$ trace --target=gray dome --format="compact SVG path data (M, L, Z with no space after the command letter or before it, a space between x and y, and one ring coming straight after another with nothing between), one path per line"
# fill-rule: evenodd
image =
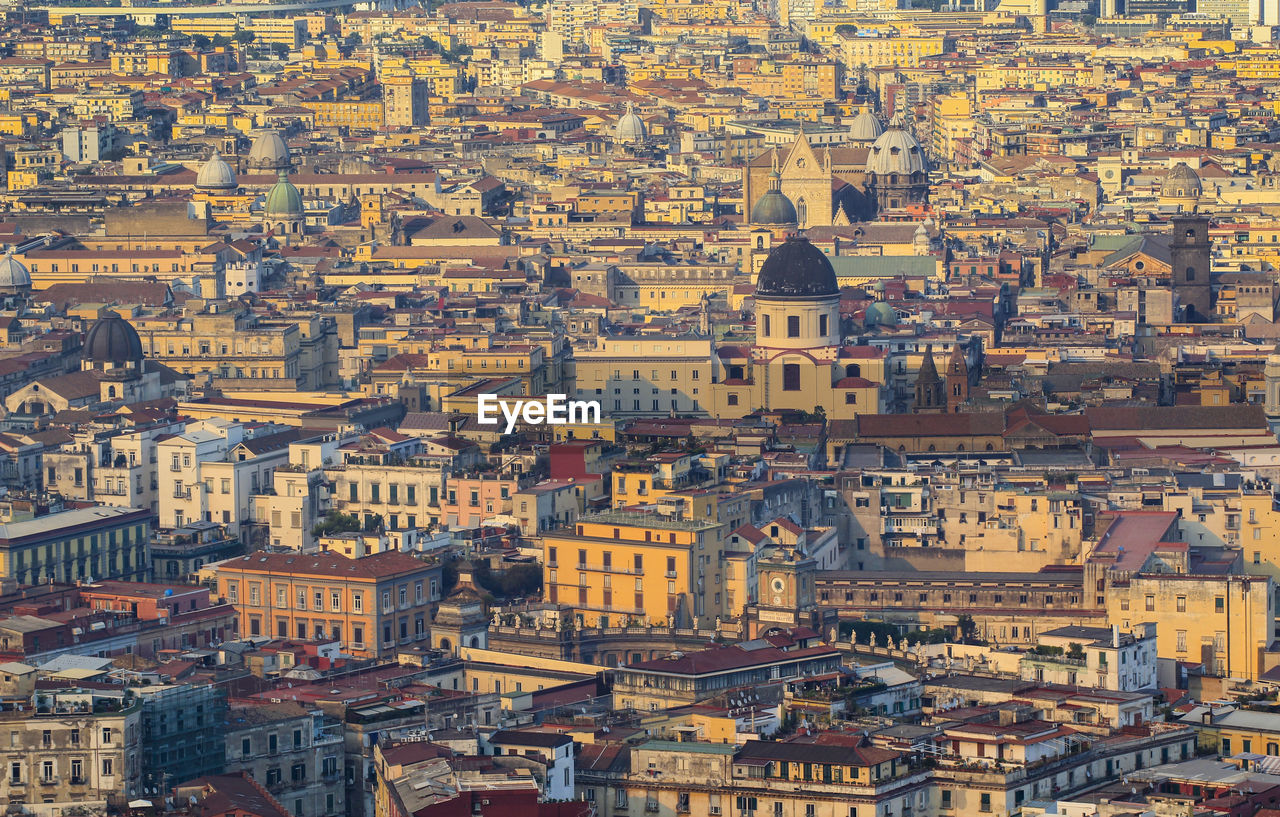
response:
M234 171L216 150L209 159L203 164L198 173L195 188L201 190L234 190L237 186L237 181Z
M914 173L928 173L929 163L921 146L914 136L902 128L893 127L879 136L872 145L867 160L866 171L880 176L893 175L910 175Z
M750 213L750 223L757 225L784 225L795 224L799 221L796 209L790 199L780 191L780 176L775 170L771 175L770 189L765 192L757 201Z
M116 366L131 365L140 366L143 354L140 338L135 328L114 311L109 311L94 324L85 337L83 355L84 359L96 364L111 364Z
M625 113L620 117L615 127L614 138L615 143L633 143L642 142L647 136L646 126L641 118L635 114L632 103L628 102Z
M280 134L274 130L262 130L253 142L248 159L249 166L256 170L274 171L290 168L291 160L289 149Z
M1183 162L1179 162L1168 172L1161 185L1161 194L1165 196L1180 197L1199 197L1202 189L1201 180L1196 171Z
M25 265L13 257L11 251L0 258L0 290L31 289L32 281L29 271Z
M872 142L882 135L884 128L880 120L868 111L863 110L851 121L849 136L850 140L857 142Z
M755 293L756 297L811 299L839 296L839 287L833 267L825 254L815 247L804 236L792 236L771 251L762 266L757 280Z

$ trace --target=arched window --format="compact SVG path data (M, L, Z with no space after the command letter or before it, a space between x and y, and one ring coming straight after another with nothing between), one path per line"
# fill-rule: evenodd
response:
M756 249L764 249L764 235L757 235L756 240Z
M994 447L991 443L987 443L985 449L985 450L989 452L994 451Z
M800 225L804 225L807 224L807 204L804 198L802 197L796 201L796 206L797 218Z
M848 364L845 368L845 377L860 377L861 375L860 366L856 364Z

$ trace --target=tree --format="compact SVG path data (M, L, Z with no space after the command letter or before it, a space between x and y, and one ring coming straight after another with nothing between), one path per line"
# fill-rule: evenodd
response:
M336 510L330 510L323 519L317 522L313 527L312 532L313 536L324 536L347 532L361 531L361 521L356 515L342 513Z
M242 45L246 45L253 42L255 39L255 35L252 31L241 30L234 33L232 40Z
M975 636L977 628L976 622L969 614L961 614L957 620L957 624L961 637L962 643L966 643Z
M379 514L373 514L365 516L363 528L365 532L373 532L381 530L383 526L383 517Z
M208 49L211 44L211 40L207 37L203 35L195 35L192 40L194 47L202 51Z
M1097 18L1095 15L1086 13L1081 15L1080 20L1083 25L1088 26L1093 26L1097 22Z

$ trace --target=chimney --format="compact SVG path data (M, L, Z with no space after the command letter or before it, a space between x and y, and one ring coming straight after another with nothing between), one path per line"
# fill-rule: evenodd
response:
M1112 647L1118 649L1120 644L1119 629L1118 624L1112 624Z

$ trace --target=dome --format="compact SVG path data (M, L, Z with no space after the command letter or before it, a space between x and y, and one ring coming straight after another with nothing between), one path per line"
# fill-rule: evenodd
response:
M85 360L97 364L111 364L115 366L140 365L143 356L142 345L137 330L116 312L109 311L92 326L85 338L83 356Z
M873 142L884 132L884 128L880 120L868 111L863 110L851 121L849 137L852 141L861 142Z
M280 178L267 194L264 211L267 216L274 217L301 218L305 213L301 193L298 188L294 185L281 173Z
M237 181L234 171L216 150L209 159L203 164L198 173L195 185L196 189L203 190L234 190L237 186Z
M11 251L0 258L0 290L31 289L32 281L29 271L25 265L13 257Z
M790 199L780 191L780 175L775 171L771 176L770 188L757 201L750 213L750 223L757 225L784 225L795 224L799 221L796 209Z
M1178 162L1166 175L1161 186L1161 194L1166 196L1183 197L1199 197L1201 193L1201 181L1196 171L1183 162Z
M901 127L893 127L880 135L873 143L867 159L866 172L880 176L895 175L903 175L908 176L914 173L927 173L930 165L917 139Z
M793 236L772 250L763 264L757 279L755 295L759 297L784 298L824 298L839 295L839 288L834 270L828 258L804 236Z
M617 143L634 143L643 141L647 134L645 125L639 116L634 113L633 105L628 102L624 113L616 123L613 140Z
M280 134L274 130L263 130L255 139L251 147L248 159L248 163L251 168L258 170L280 170L289 168L291 163L289 149Z
M897 313L886 303L881 301L871 304L867 309L864 316L864 326L868 328L879 326L897 326Z

